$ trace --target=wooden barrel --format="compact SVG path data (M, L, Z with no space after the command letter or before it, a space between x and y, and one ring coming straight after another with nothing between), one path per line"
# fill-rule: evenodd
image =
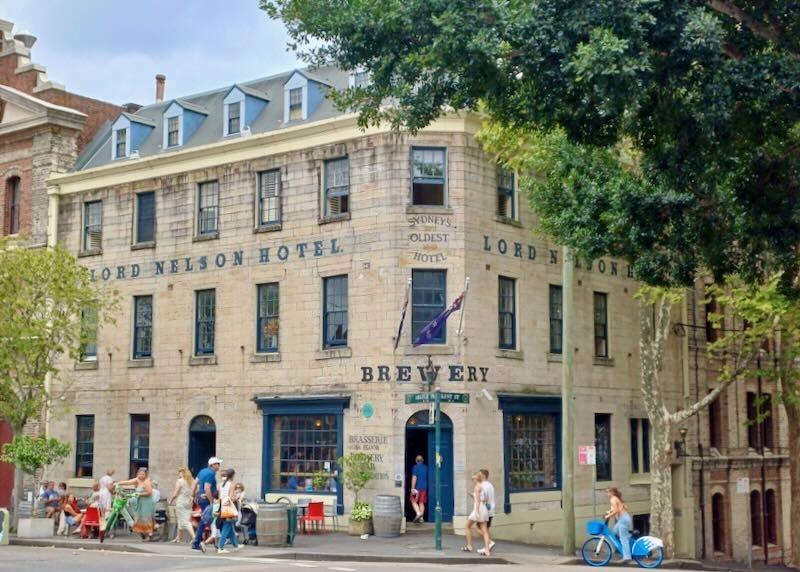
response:
M398 537L401 533L402 516L401 499L399 496L387 495L376 495L373 507L373 523L375 536L386 538Z
M287 505L282 503L259 503L256 524L256 532L259 546L276 546L283 547L287 545L288 526L287 511Z

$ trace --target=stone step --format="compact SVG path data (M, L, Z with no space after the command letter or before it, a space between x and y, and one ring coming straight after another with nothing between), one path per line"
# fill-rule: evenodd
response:
M405 535L428 535L433 536L435 531L435 524L426 522L419 524L407 522L405 529ZM453 524L450 522L442 523L442 530L443 534L454 534Z

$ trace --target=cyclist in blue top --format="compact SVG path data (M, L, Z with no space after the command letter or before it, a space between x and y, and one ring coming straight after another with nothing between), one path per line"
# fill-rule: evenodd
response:
M216 474L223 460L216 457L211 457L208 461L208 466L200 471L197 476L198 496L198 503L201 513L210 505L218 495L217 490ZM207 526L205 521L201 517L191 549L205 551L205 544L202 543L203 535Z
M413 507L417 516L415 518L413 522L421 524L424 520L425 505L428 498L428 486L427 482L428 478L428 468L424 463L423 455L417 455L415 461L416 463L412 470L411 492L410 499Z

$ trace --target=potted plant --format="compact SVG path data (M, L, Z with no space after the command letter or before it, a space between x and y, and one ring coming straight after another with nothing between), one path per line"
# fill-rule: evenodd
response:
M321 471L319 471L313 474L312 479L313 486L315 491L324 491L329 479L329 475Z
M360 536L364 534L372 534L372 508L369 502L359 502L359 494L374 476L375 466L370 456L365 453L352 453L339 459L340 473L345 487L354 493L354 503L349 522L349 535Z
M35 478L37 472L55 462L64 460L70 454L70 445L53 438L48 438L43 434L36 437L21 435L15 436L13 440L3 446L2 453L0 460L12 464L24 473ZM34 498L31 518L17 518L17 533L19 537L48 537L53 535L53 521L45 518L36 518L36 504L37 498L34 493Z

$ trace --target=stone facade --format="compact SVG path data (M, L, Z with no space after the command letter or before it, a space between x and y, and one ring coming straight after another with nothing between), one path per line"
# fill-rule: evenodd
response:
M254 496L286 493L275 489L276 419L291 414L325 417L338 406L339 454L365 450L374 456L377 475L366 493L407 495L408 459L420 452L431 461L416 432L427 418L427 405L406 405L406 396L422 390L421 371L431 359L442 391L468 393L471 403L442 405L452 425L452 454L443 453L453 505L446 514L459 527L471 509L470 474L488 467L497 488L498 513L493 530L498 538L560 545L561 495L558 485L510 491L508 455L517 445L507 442L515 424L528 423L530 412L543 411L558 422L560 406L560 355L550 353L549 286L561 283L561 249L533 231L536 223L523 202L517 205L518 221L497 216L496 167L473 140L480 121L473 117L448 117L413 137L375 129L362 134L351 115L295 128L291 133L269 133L170 155L166 154L49 179L57 211L57 240L80 254L83 204L101 199L103 207L102 250L80 258L97 281L120 292L121 308L115 323L100 327L96 362L65 365L68 382L54 412L52 435L74 443L77 415L94 415L94 476L108 465L124 476L130 469L131 415L149 415L149 467L167 489L175 472L191 458L190 425L198 416L209 416L216 426L216 453L232 466ZM595 414L611 414L611 480L597 483L598 514L605 509L604 487L620 486L635 515L648 513L648 474L631 472L631 420L646 417L639 398L636 285L624 263L604 259L576 270L576 444L595 444ZM446 270L446 305L470 283L464 311L449 317L445 343L411 347L411 306L397 351L393 346L408 282L414 270ZM447 200L444 208L411 205L411 147L447 148ZM323 279L344 274L348 276L348 345L331 349L323 348ZM280 285L279 352L256 353L256 286L274 282ZM321 215L321 193L326 159L349 157L350 211L331 220ZM280 168L282 221L268 230L253 228L257 172ZM216 288L216 341L212 356L195 356L195 292ZM153 296L153 354L148 359L132 359L133 296ZM507 349L498 347L498 281L501 276L516 280L515 346ZM210 239L197 234L198 183L219 181L219 229ZM134 245L135 193L156 191L156 244ZM608 294L608 357L595 357L593 292ZM592 470L579 465L575 483L579 538L592 511ZM560 436L542 429L542 465L560 465ZM664 366L667 379L681 379L680 341L672 339ZM74 457L54 473L60 478L74 475ZM346 513L353 502L349 492L335 499ZM668 398L677 405L682 387L677 381ZM463 314L463 336L457 333Z

